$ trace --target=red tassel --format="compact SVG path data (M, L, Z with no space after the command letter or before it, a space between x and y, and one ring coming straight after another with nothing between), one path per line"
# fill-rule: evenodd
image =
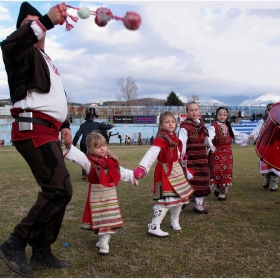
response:
M69 31L73 28L75 27L66 20L66 30Z
M68 14L69 17L75 22L77 22L79 18Z

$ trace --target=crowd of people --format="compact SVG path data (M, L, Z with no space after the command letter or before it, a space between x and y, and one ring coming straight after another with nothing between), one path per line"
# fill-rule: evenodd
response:
M91 230L100 238L96 244L100 255L108 255L110 238L124 223L118 200L116 188L121 180L138 186L140 180L147 175L155 161L157 161L154 173L153 192L154 207L151 222L148 226L148 235L161 238L170 235L161 229L161 223L169 210L171 227L175 231L180 231L180 213L190 201L194 201L193 210L198 214L207 214L203 200L213 192L220 201L224 201L232 182L233 159L231 146L233 138L238 145L245 146L259 137L260 128L266 120L265 117L251 135L242 134L233 129L228 121L229 116L227 108L219 107L216 112L216 119L207 130L200 117L200 108L196 102L189 102L186 108L188 117L181 123L178 136L176 132L177 121L174 115L167 111L160 114L158 134L150 139L151 146L134 170L122 168L117 157L109 151L107 146L109 142L107 130L111 129L112 125L93 122L97 116L94 108L88 108L84 122L73 139L70 129L70 122L67 118L67 98L58 69L54 65L45 50L45 33L63 21L63 14L67 9L65 3L51 7L45 16L27 2L23 2L20 8L16 28L1 44L4 64L6 69L13 107L10 112L15 120L12 125L12 140L17 150L27 162L40 188L37 199L26 215L14 228L8 239L0 245L0 256L6 263L10 269L24 277L34 277L34 270L41 269L69 268L72 262L57 258L52 254L51 245L57 240L67 205L71 200L73 192L69 173L66 167L65 158L78 164L82 169L82 178L87 179L89 183L82 222L82 229ZM260 157L260 170L264 177L263 186L266 190L270 186L272 191L277 190L279 171L265 163ZM27 261L25 249L28 243L32 249L31 259ZM66 147L62 152L59 134ZM80 150L75 147L81 135ZM139 145L143 142L139 133ZM119 134L120 146L123 138ZM130 144L128 137L125 144Z

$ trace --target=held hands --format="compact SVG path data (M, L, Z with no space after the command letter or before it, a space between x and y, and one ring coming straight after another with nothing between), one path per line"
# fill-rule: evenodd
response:
M181 165L183 168L187 168L187 160L188 156L185 154L184 153L183 159L181 161Z
M194 171L191 169L187 169L186 172L187 180L192 180L193 179Z
M70 149L72 144L72 137L71 137L68 135L67 134L64 138L64 143L66 147L66 149Z
M212 153L215 153L216 149L216 148L213 144L212 147L210 149Z
M134 169L133 173L135 178L137 179L144 178L146 175L146 171L142 168L138 166L136 169Z

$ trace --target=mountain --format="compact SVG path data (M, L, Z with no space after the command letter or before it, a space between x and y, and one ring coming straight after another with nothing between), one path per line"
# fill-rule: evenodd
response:
M197 102L201 105L208 106L227 106L227 104L225 103L212 98L202 97L204 98L200 98Z
M226 95L212 96L213 99L217 99L218 100L224 104L227 104L229 106L240 106L240 104L244 101L248 99L248 94L243 94L245 95L234 95L228 96ZM251 96L250 94L250 98L252 99L256 99L255 98L259 97L259 95Z
M267 93L263 95L254 99L249 99L244 101L239 105L242 106L265 106L270 103L275 103L280 102L280 93Z

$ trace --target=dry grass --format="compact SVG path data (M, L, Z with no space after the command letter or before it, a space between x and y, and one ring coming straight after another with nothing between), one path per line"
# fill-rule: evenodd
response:
M174 233L169 226L169 212L161 225L164 230L169 231L170 237L163 239L151 238L146 235L147 229L147 224L151 222L153 205L152 196L152 185L153 175L152 171L141 181L139 187L123 183L119 185L118 194L125 222L125 226L112 237L109 256L98 256L98 250L95 246L97 239L91 232L83 231L79 228L87 191L87 183L81 180L81 171L79 167L72 163L67 162L74 190L74 196L67 209L63 225L58 240L53 246L53 250L58 257L72 260L72 265L71 269L36 271L34 277L45 278L49 277L62 278L159 278L163 277L182 278L225 278L278 278L280 274L279 268L280 262L279 212L280 202L279 193L274 193L262 188L262 178L258 172L257 159L253 146L243 148L233 144L234 158L234 186L230 189L226 202L219 202L213 194L205 199L206 208L210 211L208 215L197 215L192 209L192 203L182 212L180 224L184 230L180 233ZM5 241L10 233L35 200L39 189L27 165L13 147L0 147L1 176L0 187L1 194L0 199L1 210L0 215L0 242ZM109 149L118 156L123 166L127 168L135 168L149 146L113 146ZM4 262L0 259L0 278L20 277L9 269ZM31 248L27 247L27 256L30 257ZM69 247L64 247L65 242L70 243Z

